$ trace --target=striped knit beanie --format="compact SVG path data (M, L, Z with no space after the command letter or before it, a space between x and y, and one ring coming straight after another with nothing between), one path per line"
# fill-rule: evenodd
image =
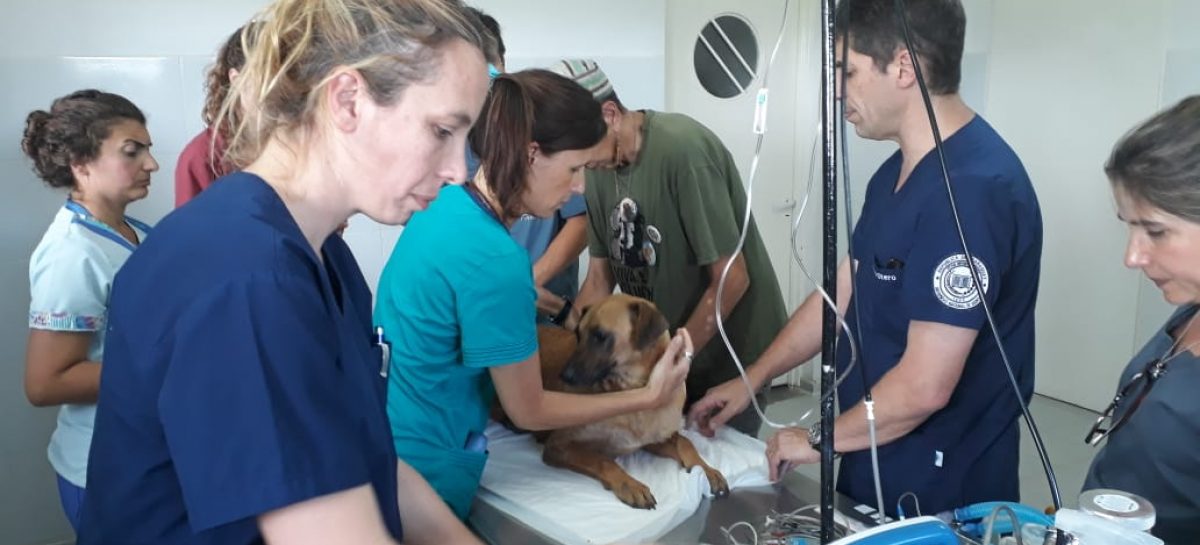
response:
M590 92L597 101L602 101L611 97L614 93L611 82L595 61L588 59L565 59L556 62L549 67L551 71L573 80Z

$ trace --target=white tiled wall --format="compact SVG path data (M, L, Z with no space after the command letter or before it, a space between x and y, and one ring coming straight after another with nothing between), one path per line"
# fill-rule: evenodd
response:
M203 69L224 37L257 9L253 2L219 2L191 5L175 2L30 0L0 5L0 35L7 36L0 50L0 172L7 192L0 204L0 280L6 288L0 296L0 458L0 543L19 545L58 543L71 539L71 532L62 515L52 473L44 453L57 410L30 408L24 397L22 383L28 297L28 257L65 195L47 188L34 176L19 147L26 115L33 109L47 109L54 98L81 88L97 88L123 94L140 106L147 115L155 155L161 164L149 197L131 207L130 214L154 223L173 205L172 175L177 155L192 134L200 130Z
M154 177L150 197L131 206L130 214L153 223L173 208L173 172L180 149L201 127L204 72L217 48L234 29L265 5L265 0L211 0L187 2L180 0L5 0L0 6L0 164L6 194L0 201L0 280L6 287L0 298L0 543L18 545L60 544L72 536L61 514L52 472L45 458L45 446L54 421L54 409L32 409L23 397L22 382L28 296L27 259L64 196L41 185L18 148L27 113L36 108L47 109L53 98L81 88L97 88L126 95L145 111L161 170ZM510 69L544 65L558 57L581 56L599 59L628 103L638 106L663 107L663 5L660 1L620 0L596 3L579 0L480 0L474 3L497 18L504 28ZM363 217L355 217L346 235L372 287L399 233L399 228L380 226Z
M1165 2L1124 3L1071 0L1051 4L1022 0L995 3L995 24L1002 29L1029 29L1026 33L999 32L993 46L993 94L989 106L996 114L993 121L1022 158L1039 193L1045 228L1042 281L1038 309L1038 392L1093 408L1101 408L1111 395L1111 385L1132 350L1137 304L1137 273L1123 268L1120 257L1124 241L1124 228L1115 218L1102 166L1113 144L1126 130L1157 108L1165 39L1161 36Z

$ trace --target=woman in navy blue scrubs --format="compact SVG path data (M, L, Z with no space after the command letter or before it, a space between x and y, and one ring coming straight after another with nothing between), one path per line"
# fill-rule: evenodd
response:
M477 543L420 477L395 456L383 403L382 352L371 342L371 294L346 244L332 232L351 215L361 213L384 224L404 224L413 212L424 209L444 182L465 179L464 139L484 100L489 81L478 34L456 0L278 0L267 9L250 37L247 62L223 110L242 108L227 158L242 171L223 178L184 207L166 217L118 275L114 284L85 505L78 544L190 544Z

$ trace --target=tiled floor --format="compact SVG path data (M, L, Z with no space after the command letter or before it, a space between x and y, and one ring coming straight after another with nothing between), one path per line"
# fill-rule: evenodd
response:
M1031 413L1038 426L1058 482L1064 507L1074 507L1095 449L1084 444L1083 438L1095 419L1095 413L1049 398L1036 395L1030 405ZM1040 508L1052 505L1051 496L1043 470L1027 428L1022 424L1020 472L1022 503ZM768 393L769 406L766 411L769 418L776 421L794 420L815 406L816 398L799 389L775 388ZM797 469L814 479L819 479L818 466L803 466ZM760 438L766 441L774 430L764 425L759 434Z

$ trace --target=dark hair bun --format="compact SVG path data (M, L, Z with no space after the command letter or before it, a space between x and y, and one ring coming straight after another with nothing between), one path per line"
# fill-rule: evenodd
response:
M25 129L20 148L33 162L33 171L52 188L72 188L75 184L72 165L91 161L99 155L102 142L108 137L112 126L123 120L131 120L145 124L144 114L129 100L119 95L89 89L75 92L55 100L49 112L37 109L27 116Z
M21 144L22 151L32 160L35 173L51 187L72 187L74 183L73 175L71 171L69 158L63 156L61 143L52 138L50 134L53 117L50 113L42 110L35 110L27 116L25 129Z

